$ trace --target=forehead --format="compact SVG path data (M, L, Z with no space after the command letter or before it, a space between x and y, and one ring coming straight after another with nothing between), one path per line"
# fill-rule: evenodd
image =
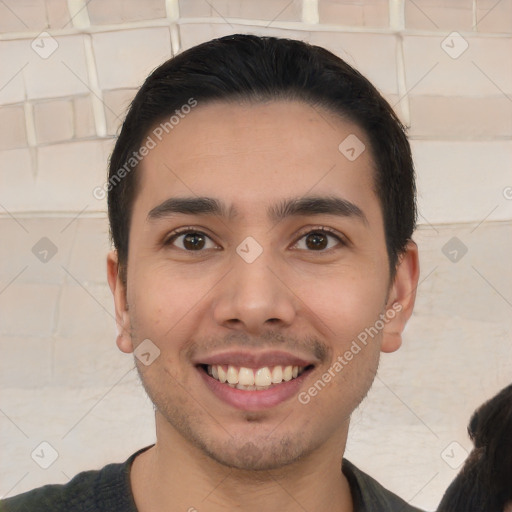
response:
M139 187L134 209L146 214L158 204L172 196L215 196L226 201L238 219L279 198L332 194L337 191L352 200L378 201L373 189L374 167L366 135L357 125L325 110L296 101L273 101L268 103L248 104L218 103L198 104L193 110L161 134L159 139L155 137L155 129L148 135L155 140L155 146L143 160L139 169Z

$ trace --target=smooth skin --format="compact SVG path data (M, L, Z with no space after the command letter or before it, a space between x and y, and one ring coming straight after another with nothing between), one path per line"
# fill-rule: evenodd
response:
M401 346L401 334L413 310L419 271L417 245L410 241L391 281L380 202L373 189L373 163L369 142L359 127L339 117L297 101L276 101L254 104L200 103L143 159L131 223L126 288L119 277L116 251L108 253L108 280L114 297L119 333L117 344L121 351L130 353L147 338L160 349L160 356L148 367L135 360L145 389L155 405L157 444L135 459L130 479L139 512L193 510L213 512L239 509L246 511L353 511L349 485L340 469L347 438L350 415L368 392L376 374L380 352L393 352ZM309 389L362 332L396 303L402 308L368 344L307 404L301 404L296 395L272 407L247 412L218 398L206 385L195 362L226 349L259 352L276 348L315 363L314 369L306 377L299 390ZM267 208L284 200L309 196L337 196L358 206L365 218L354 215L310 214L283 218L277 223L267 217ZM171 197L214 197L237 211L230 217L187 213L148 219L149 212ZM349 161L337 148L349 134L355 134L367 147L355 161ZM253 263L247 263L235 250L250 235L264 251ZM179 228L190 228L192 235L171 236ZM334 233L317 233L323 227Z

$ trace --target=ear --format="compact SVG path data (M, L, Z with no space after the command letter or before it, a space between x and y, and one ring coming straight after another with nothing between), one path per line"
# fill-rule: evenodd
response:
M383 330L383 335L381 349L382 352L393 352L400 348L402 341L402 333L412 313L414 307L419 276L419 261L417 244L411 240L407 244L405 252L401 256L398 263L395 276L388 295L386 318L388 319Z
M116 250L111 250L107 256L107 276L109 285L114 299L116 323L118 333L116 342L119 348L122 352L129 353L133 352L133 347L130 332L130 323L126 293L126 288L120 277L118 257Z

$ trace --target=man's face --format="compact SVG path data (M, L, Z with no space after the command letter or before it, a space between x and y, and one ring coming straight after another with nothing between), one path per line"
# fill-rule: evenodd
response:
M131 219L126 298L130 309L122 314L125 333L118 346L128 352L148 338L161 352L149 366L136 361L144 386L157 408L157 427L223 464L244 469L268 469L283 466L320 449L342 449L351 413L364 397L374 378L383 341L382 330L335 372L333 366L365 329L375 325L393 301L381 208L373 187L373 164L366 135L354 124L299 102L275 102L245 106L220 103L196 106L141 162L139 187ZM340 199L341 208L324 213L279 211L283 203L308 197ZM223 215L209 212L177 213L168 200L179 198L199 199L208 197L226 206ZM337 147L350 135L355 135L367 148L352 162ZM233 381L255 378L265 389L243 390L219 381L228 370L227 378ZM331 378L309 401L298 399L331 368ZM123 293L116 294L116 306L123 311ZM292 366L298 366L298 376L287 381ZM267 386L274 376L277 383Z

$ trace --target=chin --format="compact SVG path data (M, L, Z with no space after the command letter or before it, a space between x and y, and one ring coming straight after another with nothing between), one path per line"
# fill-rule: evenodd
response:
M301 441L284 438L270 442L264 438L259 441L250 441L242 442L230 441L220 449L204 445L199 447L209 458L224 466L242 471L268 471L282 468L293 463L305 455L305 448Z

